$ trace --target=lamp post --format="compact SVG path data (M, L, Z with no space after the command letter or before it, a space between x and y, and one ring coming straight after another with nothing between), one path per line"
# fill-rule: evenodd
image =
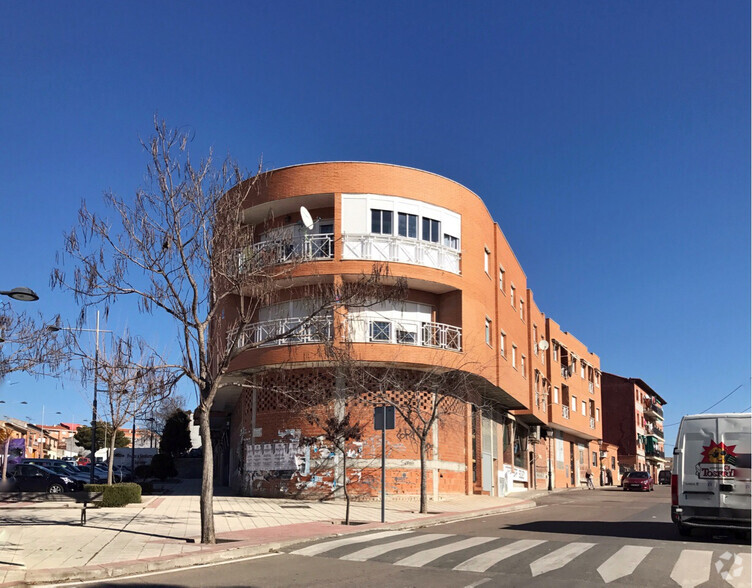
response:
M95 484L96 446L96 429L97 407L98 364L99 352L99 337L100 333L111 333L112 331L100 329L100 312L97 310L96 321L96 329L90 329L85 328L79 329L73 329L68 327L52 326L47 327L50 332L56 332L62 330L75 331L96 332L95 350L94 371L94 391L92 408L91 439L90 483Z
M4 295L18 301L22 301L29 302L36 301L40 298L34 291L29 288L23 287L19 287L6 291L0 290L0 295Z

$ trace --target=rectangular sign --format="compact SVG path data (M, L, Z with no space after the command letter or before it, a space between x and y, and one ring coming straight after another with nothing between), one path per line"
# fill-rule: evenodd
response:
M374 430L390 430L395 428L395 411L394 406L380 406L374 408Z

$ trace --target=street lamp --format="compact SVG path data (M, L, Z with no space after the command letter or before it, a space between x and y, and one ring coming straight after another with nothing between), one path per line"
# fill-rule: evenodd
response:
M94 391L92 409L92 416L91 431L92 431L91 442L90 484L95 484L96 446L96 429L97 407L98 364L99 350L99 335L104 332L111 333L112 331L100 329L100 312L97 310L96 321L96 329L90 329L84 328L78 329L74 329L67 327L62 327L55 325L51 325L46 328L52 333L62 330L75 331L96 332L94 371Z
M23 287L18 287L8 291L0 291L0 295L4 295L18 301L22 301L29 302L36 301L40 298L34 291L29 288Z

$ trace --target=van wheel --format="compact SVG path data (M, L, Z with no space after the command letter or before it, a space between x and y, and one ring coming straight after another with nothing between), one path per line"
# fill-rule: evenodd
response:
M677 526L680 536L685 537L690 537L692 528L684 524L679 523Z
M48 493L53 494L63 493L64 491L63 487L60 484L54 483L48 488Z

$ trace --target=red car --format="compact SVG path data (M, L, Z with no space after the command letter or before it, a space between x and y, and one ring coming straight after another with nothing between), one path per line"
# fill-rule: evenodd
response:
M632 471L623 478L622 485L624 491L636 489L646 491L654 491L654 482L652 477L649 472L641 471Z

